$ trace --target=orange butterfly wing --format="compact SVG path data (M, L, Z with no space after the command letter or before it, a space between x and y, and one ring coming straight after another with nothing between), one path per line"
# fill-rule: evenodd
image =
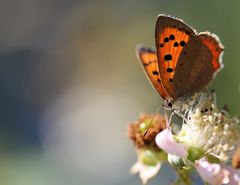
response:
M224 47L221 43L218 37L214 34L212 34L208 32L202 32L204 33L199 33L198 36L204 45L206 45L211 52L213 57L212 62L211 60L213 71L214 69L214 77L218 71L222 68L223 68L222 60L222 56L224 48Z
M195 31L191 28L182 22L181 20L173 18L169 16L164 15L160 15L157 20L156 24L155 33L155 39L159 69L161 80L162 78L162 83L165 90L173 100L177 98L175 93L174 90L173 83L173 79L175 72L177 63L180 55L183 48L188 42L191 37L195 35Z
M153 50L152 49L141 46L138 46L136 51L140 61L150 81L153 86L157 91L163 99L165 99L169 98L169 96L165 90L162 84L160 76L159 71L158 65L156 52Z
M218 38L214 34L204 33L197 34L196 31L187 25L181 20L165 15L159 15L156 23L155 34L156 51L143 47L137 48L138 55L151 82L163 99L175 100L179 97L186 97L190 96L206 87L209 84L216 74L223 66L221 59L223 48Z

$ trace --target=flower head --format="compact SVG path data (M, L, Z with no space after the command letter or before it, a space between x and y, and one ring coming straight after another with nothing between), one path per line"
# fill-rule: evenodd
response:
M206 155L208 154L214 156L218 158L222 161L226 161L229 157L229 153L232 153L237 146L240 141L240 129L239 120L231 117L225 112L218 110L216 104L209 98L206 97L201 99L201 101L193 107L189 109L187 116L185 117L186 123L183 124L180 132L178 135L178 139L190 148L194 148L201 151L202 155Z
M240 124L239 119L231 118L226 111L219 111L216 104L213 99L208 97L203 94L196 100L194 104L186 109L184 113L180 114L183 118L183 123L181 129L173 134L170 127L167 128L161 132L156 136L156 142L158 146L168 154L169 163L173 165L177 169L189 169L196 168L203 180L213 185L217 185L230 183L240 185L240 172L232 169L230 170L226 167L221 166L229 160L231 155L237 147L240 141ZM235 160L234 165L238 167L240 159L238 152L234 156Z
M201 93L190 100L190 104L183 107L184 108L178 107L177 114L182 117L182 125L177 130L171 125L166 125L165 119L159 115L154 119L150 119L151 116L144 115L137 121L129 126L129 136L134 142L137 149L138 157L138 161L133 167L131 171L139 174L144 184L145 183L158 172L162 163L168 161L176 170L180 178L180 183L191 184L191 180L189 177L190 172L195 169L204 181L212 185L219 185L223 184L236 185L240 185L240 170L226 165L230 159L240 142L240 123L239 119L230 117L230 116L226 110L219 110L213 98ZM233 155L232 165L236 168L240 168L240 150Z

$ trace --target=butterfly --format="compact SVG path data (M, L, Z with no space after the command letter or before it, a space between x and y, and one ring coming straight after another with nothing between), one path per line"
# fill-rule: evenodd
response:
M168 106L171 107L173 102L177 100L186 99L201 91L208 86L211 81L212 81L219 70L223 68L222 59L223 50L224 48L219 39L216 35L208 32L204 32L198 33L192 28L179 19L166 15L160 14L157 19L155 30L155 41L156 49L157 50L142 46L137 46L137 54L150 81L161 97L166 101Z

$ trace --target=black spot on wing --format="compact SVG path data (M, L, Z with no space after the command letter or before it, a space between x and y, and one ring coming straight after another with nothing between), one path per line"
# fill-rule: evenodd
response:
M159 75L159 72L157 71L152 71L152 74L155 75Z
M174 42L174 47L178 47L179 46L178 42Z
M175 38L175 37L172 33L169 37L170 40L174 40Z
M182 46L185 46L186 42L185 44L185 41L180 41L180 45Z
M169 61L172 60L172 55L170 54L166 54L164 57L165 61Z
M169 67L167 69L168 74L169 73L173 72L173 68Z
M168 36L167 38L166 36L164 39L164 42L168 42L169 40Z

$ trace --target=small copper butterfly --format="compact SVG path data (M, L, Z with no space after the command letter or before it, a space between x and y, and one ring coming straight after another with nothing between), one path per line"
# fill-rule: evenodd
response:
M186 24L181 20L165 15L159 15L157 19L155 30L155 40L156 50L140 46L137 47L137 54L149 78L151 83L163 99L173 103L175 100L187 98L202 90L212 81L216 74L223 66L222 62L223 46L216 35L208 32L204 32L198 33L192 28Z

